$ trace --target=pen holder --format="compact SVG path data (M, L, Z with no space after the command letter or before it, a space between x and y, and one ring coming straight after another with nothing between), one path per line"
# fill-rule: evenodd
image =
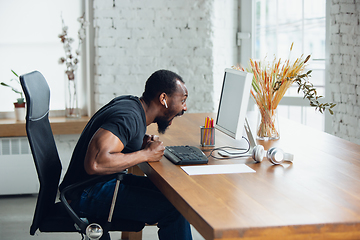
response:
M215 128L206 128L203 126L201 126L200 129L200 138L201 138L200 142L201 146L205 147L210 146L215 146Z

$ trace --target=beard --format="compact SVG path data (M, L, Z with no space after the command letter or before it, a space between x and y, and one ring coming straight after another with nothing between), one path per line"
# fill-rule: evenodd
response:
M158 117L160 118L156 119L156 121L158 128L158 133L160 134L164 134L167 128L169 127L171 120L167 120L167 119L160 117L162 118Z
M160 134L164 134L167 129L170 125L171 122L175 117L183 115L185 111L182 110L181 112L177 113L174 117L169 120L169 116L159 117L156 118L155 121L157 123L158 127L158 133Z

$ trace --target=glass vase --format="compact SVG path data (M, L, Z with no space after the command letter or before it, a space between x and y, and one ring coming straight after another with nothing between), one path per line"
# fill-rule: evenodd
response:
M65 74L65 116L68 118L80 118L81 116L80 110L78 106L77 84L77 80L76 73L73 71L66 71Z
M259 108L259 114L257 128L257 139L262 140L272 140L279 139L280 137L277 109L271 109Z

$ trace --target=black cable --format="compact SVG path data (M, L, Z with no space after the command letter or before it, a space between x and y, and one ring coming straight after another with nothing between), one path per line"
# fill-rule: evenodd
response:
M243 136L241 137L246 140L248 144L248 146L245 150L245 148L241 148L229 146L220 147L212 149L209 155L207 158L211 157L215 159L230 159L242 157L243 156L239 156L239 155L248 153L250 149L250 143L248 139ZM233 155L235 156L223 157L217 157L213 155L214 150L215 151L223 151L229 154L229 155ZM239 150L239 152L234 153L226 150L224 149L230 149ZM245 152L240 152L240 151L244 151Z

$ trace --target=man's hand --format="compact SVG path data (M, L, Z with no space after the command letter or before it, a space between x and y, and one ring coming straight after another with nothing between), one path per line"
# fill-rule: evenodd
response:
M151 135L145 134L144 139L143 137L143 142L142 149L144 149L149 142L154 141L159 141L159 136L155 135Z
M164 153L165 148L163 144L164 143L158 140L154 141L152 141L150 140L146 145L144 149L144 150L149 151L148 154L149 152L148 162L152 162L159 161L162 157Z

